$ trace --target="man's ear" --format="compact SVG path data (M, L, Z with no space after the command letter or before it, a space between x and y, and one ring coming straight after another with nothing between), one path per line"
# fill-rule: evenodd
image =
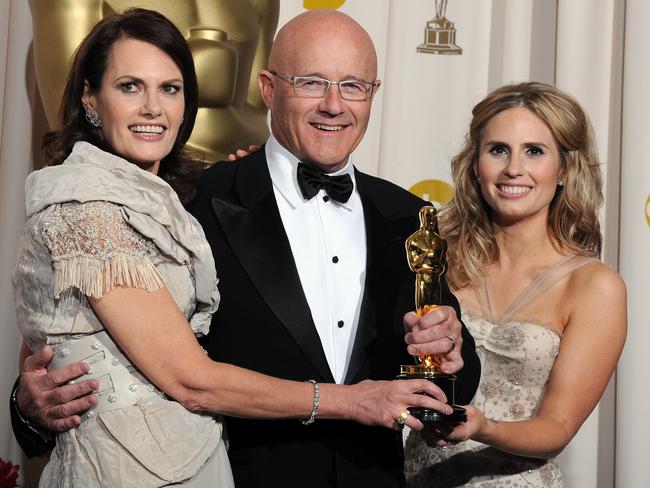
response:
M375 85L373 89L372 95L374 98L374 96L379 89L381 85L381 80L377 79L375 81Z
M269 71L262 69L259 73L257 78L260 91L263 100L268 109L271 110L272 107L274 87L275 80L273 75Z
M96 99L95 95L91 93L89 85L87 79L84 82L84 90L81 99L83 105L86 110L91 110L96 111L97 105Z

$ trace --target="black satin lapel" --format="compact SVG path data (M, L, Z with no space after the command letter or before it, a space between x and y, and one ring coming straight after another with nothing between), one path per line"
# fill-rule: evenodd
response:
M330 382L334 381L330 370L306 300L288 241L271 187L264 195L256 199L255 207L250 209L215 198L211 200L212 207L227 239L239 261L263 298L294 339L324 380Z

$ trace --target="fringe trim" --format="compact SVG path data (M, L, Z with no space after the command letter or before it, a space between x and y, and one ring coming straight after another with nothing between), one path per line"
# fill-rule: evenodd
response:
M151 261L144 256L133 256L126 254L119 254L105 260L84 256L79 256L53 263L54 271L54 297L58 300L62 292L72 287L79 289L83 294L91 298L100 298L115 287L139 288L152 292L165 286L164 280Z

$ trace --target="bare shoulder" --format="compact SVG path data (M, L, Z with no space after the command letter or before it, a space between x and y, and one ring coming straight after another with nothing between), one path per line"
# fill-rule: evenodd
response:
M625 284L622 278L617 272L607 265L599 261L593 261L579 268L570 276L570 280L568 286L569 293L577 297L584 295L593 296L602 299L609 295L621 296L625 296L626 292Z
M610 328L610 332L618 331L624 334L627 320L627 300L625 283L618 273L605 264L597 261L583 265L572 274L567 287L565 302L568 306L566 310L570 323L588 325L590 329L605 327Z

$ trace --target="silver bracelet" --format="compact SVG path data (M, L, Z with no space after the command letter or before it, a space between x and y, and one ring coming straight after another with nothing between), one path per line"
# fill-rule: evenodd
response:
M306 381L309 383L312 383L314 392L312 412L308 419L305 420L301 420L302 425L306 426L312 424L315 420L318 413L319 403L319 387L318 383L314 380L311 379Z

